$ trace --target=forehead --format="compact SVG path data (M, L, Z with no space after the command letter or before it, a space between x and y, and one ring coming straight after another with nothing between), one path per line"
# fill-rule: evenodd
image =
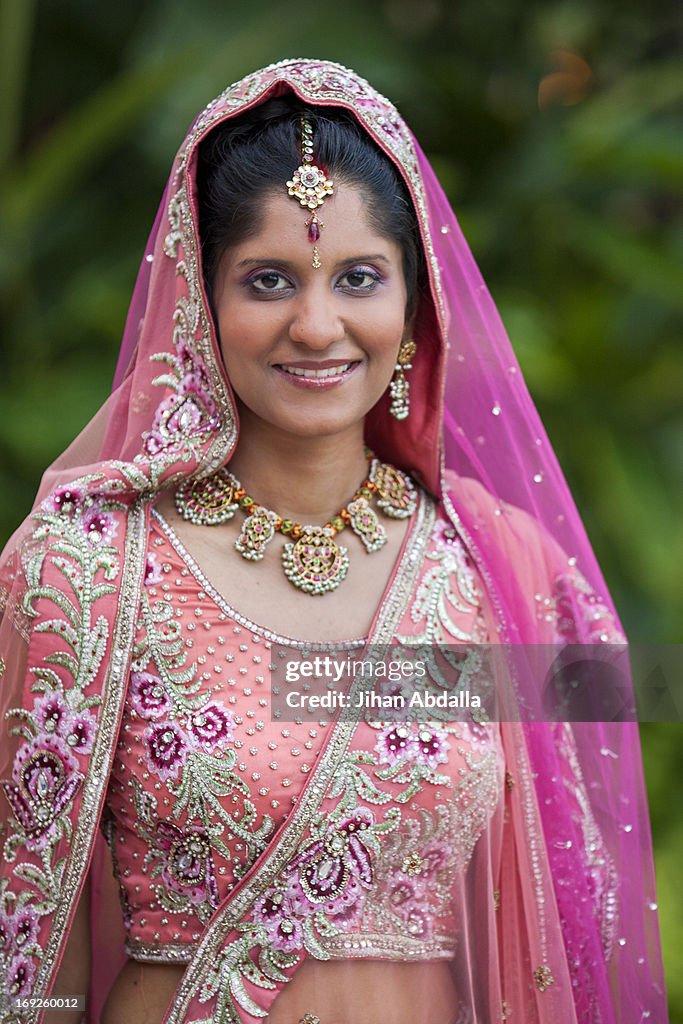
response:
M322 256L324 252L337 255L349 249L356 253L362 250L381 252L393 257L400 253L398 246L391 240L380 234L369 213L367 199L362 189L356 186L335 183L335 192L315 211L321 229L318 245ZM235 247L235 252L254 248L255 245L288 250L290 255L302 249L309 253L311 245L308 239L307 225L312 213L289 195L283 182L282 194L271 193L264 196L259 206L259 217L254 231Z

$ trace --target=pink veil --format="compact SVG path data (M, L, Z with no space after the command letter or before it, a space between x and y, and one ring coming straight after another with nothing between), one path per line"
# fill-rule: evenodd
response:
M352 72L329 62L293 60L259 71L226 90L196 120L178 154L143 257L126 324L112 395L91 423L45 474L35 508L40 512L61 488L73 486L110 519L108 542L125 559L125 516L138 498L189 475L205 475L228 460L239 431L229 386L222 369L200 277L194 187L196 145L213 125L288 89L313 104L342 106L352 111L401 172L414 198L430 274L430 291L421 298L416 334L418 349L411 380L416 410L404 424L393 422L381 402L368 421L368 440L379 456L412 472L444 504L476 562L497 615L500 642L517 674L518 696L531 708L539 707L529 646L538 642L538 623L528 609L521 581L509 570L499 528L512 506L522 511L556 558L581 575L592 595L583 600L580 591L565 594L566 618L575 624L567 641L583 644L605 643L621 636L603 626L613 609L593 553L561 471L524 382L499 315L433 171L392 105ZM573 722L575 768L585 785L590 814L611 857L612 897L598 921L594 880L574 851L580 839L562 776L557 724L537 720L523 724L579 1022L664 1021L666 1012L657 923L651 843L635 722ZM49 544L30 519L10 541L2 562L2 713L27 701L31 682L23 683L33 616L24 604L27 557ZM103 994L119 965L107 930L117 919L104 873L95 871L92 918L100 926L108 906L106 929L95 927L94 992ZM3 744L0 777L8 780L18 740ZM91 834L83 863L102 854L102 841ZM38 987L50 985L49 972L37 969Z

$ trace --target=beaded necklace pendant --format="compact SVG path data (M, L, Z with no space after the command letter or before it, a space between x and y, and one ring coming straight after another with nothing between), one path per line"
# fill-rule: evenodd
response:
M282 553L282 563L285 574L292 584L304 592L315 595L321 595L335 590L347 575L349 566L348 549L335 543L333 530L328 527L305 526L302 535L295 543L286 544Z
M417 498L415 487L409 476L390 464L381 463L376 458L373 462L369 479L376 489L378 507L389 517L400 519L409 517L415 511Z
M191 480L178 487L175 493L175 506L180 515L186 520L198 525L220 525L232 519L239 507L238 494L240 485L233 475L223 467L210 477L197 480Z
M349 525L353 531L360 539L368 552L379 550L387 541L387 535L375 512L363 496L351 502L347 506L350 517Z
M253 506L252 510L243 523L240 535L235 542L235 548L246 560L258 561L263 558L268 544L274 537L279 519L276 513L261 506Z

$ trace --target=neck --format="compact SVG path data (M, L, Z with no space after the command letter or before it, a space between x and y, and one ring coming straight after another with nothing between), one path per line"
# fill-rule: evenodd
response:
M248 493L259 504L303 524L321 525L348 503L369 471L362 434L363 423L354 426L352 430L326 437L298 437L283 433L276 434L258 424L246 423L242 420L238 445L228 467Z

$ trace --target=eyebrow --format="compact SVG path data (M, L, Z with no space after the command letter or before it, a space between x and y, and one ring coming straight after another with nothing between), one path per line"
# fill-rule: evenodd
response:
M276 266L283 269L293 270L297 265L289 260L270 257L262 258L250 258L240 261L236 266L236 270L246 269L259 266ZM385 256L381 254L363 254L365 255L352 256L339 261L334 266L335 270L350 264L370 262L379 262L388 266L391 261Z

